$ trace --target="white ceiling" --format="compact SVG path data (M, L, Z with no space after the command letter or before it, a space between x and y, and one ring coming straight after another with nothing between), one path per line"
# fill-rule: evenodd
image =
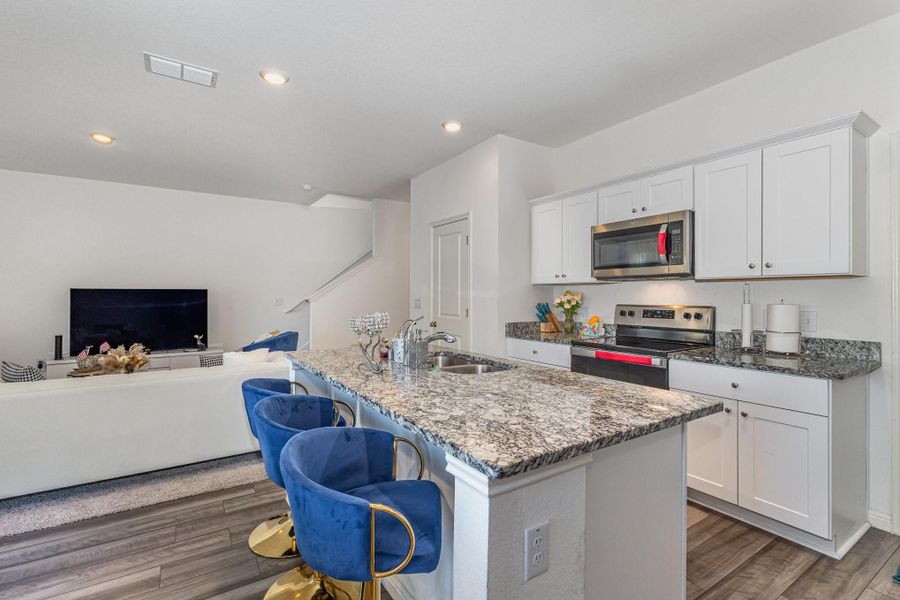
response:
M554 147L561 145L826 39L899 11L896 0L568 0L426 0L301 2L296 0L116 0L3 0L0 17L0 167L248 197L308 203L327 192L361 197L406 197L409 178L499 132ZM145 73L142 54L145 50L220 71L217 87L212 89ZM266 66L281 69L292 77L286 89L274 89L262 83L257 73ZM118 138L111 147L96 146L86 136L97 129ZM465 129L453 137L438 125L450 117L462 120ZM304 182L317 186L313 192L303 192Z

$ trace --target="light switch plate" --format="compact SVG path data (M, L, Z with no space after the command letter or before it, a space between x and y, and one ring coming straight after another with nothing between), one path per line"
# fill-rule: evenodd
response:
M813 332L817 331L817 311L800 311L800 326L801 332Z
M422 298L414 298L414 308L417 309L421 309L422 307Z
M545 522L525 529L525 550L524 554L525 558L524 579L526 581L535 577L547 571L549 567L549 522Z

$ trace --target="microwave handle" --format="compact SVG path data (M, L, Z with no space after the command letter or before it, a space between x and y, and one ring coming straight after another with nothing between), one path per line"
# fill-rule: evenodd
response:
M659 260L659 264L668 265L668 253L667 249L668 245L668 224L661 224L657 237L657 247Z

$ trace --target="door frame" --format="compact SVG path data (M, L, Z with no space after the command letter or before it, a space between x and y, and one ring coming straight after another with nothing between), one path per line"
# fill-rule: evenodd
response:
M894 533L900 533L900 382L898 378L900 374L900 316L900 262L900 208L898 204L900 200L900 131L895 131L890 135L891 185L892 259L891 304L891 368L891 411L892 433L891 441L892 451L891 456L892 506L891 525Z
M469 310L468 317L468 329L465 333L468 337L468 351L472 351L472 341L473 321L475 314L475 310L472 304L472 286L473 278L472 249L475 243L475 239L472 233L473 229L473 221L471 211L467 211L430 222L429 249L429 304L427 310L429 323L435 320L434 315L434 301L435 297L434 282L434 251L435 229L440 226L464 220L468 220L469 242L467 246L468 260L468 267L467 306Z

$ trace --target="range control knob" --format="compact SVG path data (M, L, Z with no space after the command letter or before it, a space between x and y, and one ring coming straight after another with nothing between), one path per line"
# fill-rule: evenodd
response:
M627 314L625 310L620 310L618 314L623 317Z
M703 318L703 314L699 312L695 312L692 317L696 320L700 320Z
M633 310L629 310L627 314L628 314L629 317L633 317L635 316L635 312Z
M684 312L686 313L683 313L683 318L687 320L691 320L692 318L692 314L688 312Z

